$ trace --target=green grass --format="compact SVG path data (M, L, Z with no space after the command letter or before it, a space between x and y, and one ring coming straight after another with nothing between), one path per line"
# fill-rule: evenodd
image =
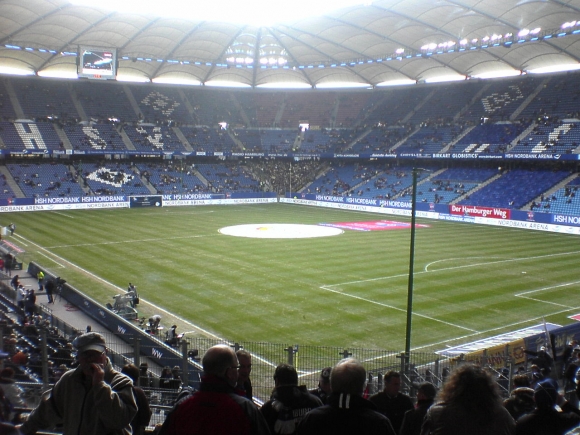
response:
M404 349L409 265L410 230L361 232L349 230L338 236L306 239L251 239L220 235L219 228L236 224L338 222L404 218L358 212L278 204L264 205L224 206L18 213L2 215L1 224L16 223L18 237L14 238L28 253L22 258L38 262L103 304L131 281L137 285L142 298L228 340L389 349L398 351ZM549 322L569 324L567 316L580 312L578 296L580 247L578 236L425 220L417 220L431 227L416 230L412 349L435 350L540 323L543 316Z

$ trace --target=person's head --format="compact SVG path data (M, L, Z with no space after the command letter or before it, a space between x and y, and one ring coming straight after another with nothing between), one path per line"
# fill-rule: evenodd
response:
M417 392L417 401L432 401L436 398L437 391L436 387L430 382L424 382L419 385Z
M360 362L353 358L347 358L338 362L332 370L330 374L330 382L332 393L339 393L355 395L361 395L363 394L366 382L366 371Z
M14 369L10 367L6 367L0 371L0 378L5 379L13 379L15 375L15 373Z
M326 367L324 368L323 368L320 374L319 381L318 385L321 390L328 394L331 394L330 377L332 367Z
M221 344L212 347L207 350L202 360L202 365L203 369L206 374L216 376L226 380L232 387L236 385L238 378L238 368L239 364L236 354L232 348L226 345Z
M548 378L537 383L535 388L534 395L534 400L538 409L550 409L554 407L557 402L558 396L558 387L557 383L553 380Z
M252 368L252 357L249 351L243 349L239 349L236 353L237 358L239 363L238 378L238 383L242 384L248 381Z
M105 365L107 359L106 352L106 343L104 338L101 334L94 332L90 332L78 336L74 340L72 344L77 353L77 359L82 371L90 377L93 370L92 364Z
M284 363L278 365L275 370L274 379L276 387L283 386L298 386L298 377L296 369L292 366Z
M457 368L451 373L449 378L443 387L440 398L444 402L460 408L477 409L484 409L491 412L496 404L500 402L500 397L497 385L493 378L481 367L469 364L465 364Z
M384 376L384 392L391 396L396 396L400 392L401 386L401 378L400 374L396 371L390 370Z
M529 378L527 374L519 374L513 377L513 386L514 388L523 387L528 387L530 386L530 382Z
M138 382L139 378L139 368L133 364L127 364L122 368L121 373L125 374L126 375L130 378L131 378L135 386Z

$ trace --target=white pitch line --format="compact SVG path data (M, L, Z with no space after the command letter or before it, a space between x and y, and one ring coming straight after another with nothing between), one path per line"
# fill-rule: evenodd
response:
M580 307L571 307L565 310L555 311L552 313L543 314L540 316L529 319L519 321L508 325L504 325L482 331L478 333L464 335L460 337L449 338L445 340L413 348L412 350L418 350L446 344L452 341L462 340L466 338L474 337L478 335L488 334L491 332L506 330L515 326L524 325L522 324L533 322L544 319L549 316L554 316L560 314L567 313L567 312L580 310Z
M547 304L553 305L565 308L569 307L569 305L561 304L555 302L547 301L527 296L526 295L534 293L539 292L575 285L580 283L580 281L573 282L555 285L519 293L515 294L515 296L520 298L542 303Z
M407 309L403 309L379 302L364 298L354 295L347 293L342 292L328 288L322 286L321 289L351 298L356 299L373 304L398 311L406 313ZM428 316L417 313L413 313L413 315L427 319L433 321L445 324L454 327L472 332L479 333L476 330L458 325L448 322L444 321Z
M532 260L564 255L580 254L580 251L573 251L571 252L553 254L531 257L526 257L515 259L506 259L481 263L474 263L466 265L454 266L438 269L432 271L427 269L429 265L437 263L439 261L428 264L423 271L418 271L414 272L414 275L461 269L503 263ZM345 286L349 285L382 280L386 280L404 277L408 277L408 273L404 273L402 274L394 275L346 282L324 285L325 288Z
M73 219L75 219L75 217L67 214L65 213L60 212L56 211L51 212L54 214L56 214L67 217Z
M57 258L61 261L80 271L94 279L122 292L126 291L118 286L69 261L64 258L33 242L23 238L23 239L28 241L31 245L35 246L40 250L47 252L48 254ZM210 332L194 324L189 321L166 310L143 299L139 299L150 306L155 308L158 311L173 317L183 323L189 325L209 337L225 342L229 342L229 341Z
M25 239L21 236L19 234L15 234L14 236L20 238L18 239L22 239L21 240L20 244L21 243L25 246L29 246L25 243L24 242Z
M210 237L214 237L220 234L209 234L207 235L201 235L179 236L163 238L139 239L134 240L114 241L103 242L95 243L75 244L67 245L59 245L51 246L42 249L70 248L73 247L96 246L106 245L125 244L134 243L155 242L167 240L180 239L188 239Z
M524 295L554 289L558 288L565 287L572 285L580 284L580 281L577 281L573 282L561 284L545 287L534 290L532 290L515 294L515 296L520 297Z
M45 254L41 251L37 251L37 253L43 256L59 266L59 267L64 268L66 267L63 264L59 263L56 261L51 257Z

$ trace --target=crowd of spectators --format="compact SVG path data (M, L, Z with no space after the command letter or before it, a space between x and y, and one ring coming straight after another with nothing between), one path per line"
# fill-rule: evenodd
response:
M252 397L252 354L245 350L234 351L231 347L219 345L207 350L202 360L204 372L199 391L186 389L163 425L158 424L154 432L162 434L232 433L231 427L239 427L262 434L317 434L332 429L332 433L343 434L357 433L364 434L414 435L469 433L481 435L503 434L562 435L580 425L577 379L580 372L580 346L573 340L556 360L544 346L538 350L521 349L528 355L529 371L522 365L512 374L506 366L502 369L482 368L463 361L437 376L430 368L410 377L392 370L386 372L378 390L369 383L369 375L361 363L350 357L321 370L317 388L310 390L300 383L296 368L288 364L279 364L273 371L275 386L270 398L262 406ZM12 424L24 434L53 427L55 423L64 424L64 430L79 423L78 416L67 403L80 393L94 391L94 409L89 421L95 426L83 433L97 433L94 429L113 424L132 427L133 433L143 434L154 429L148 425L152 414L150 407L151 396L142 390L152 388L151 372L145 362L139 368L129 364L117 370L106 355L107 347L101 335L90 331L64 336L34 309L29 314L18 305L16 321L5 316L2 322L4 347L4 369L0 371L0 418L4 424ZM28 417L30 397L18 384L24 380L38 383L46 364L53 392L58 413L43 400ZM161 372L159 388L175 390L183 386L180 366L167 367ZM48 363L42 359L40 330L47 331ZM86 381L82 390L71 389L75 378ZM212 412L203 411L209 399L215 408ZM10 284L18 289L19 277L15 276ZM101 393L114 400L107 406ZM123 393L124 388L130 388L134 394ZM109 411L101 414L101 405ZM121 372L130 378L119 378Z

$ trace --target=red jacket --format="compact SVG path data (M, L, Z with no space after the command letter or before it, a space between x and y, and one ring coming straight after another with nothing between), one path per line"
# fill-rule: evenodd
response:
M202 376L200 390L180 403L168 417L168 421L163 425L168 429L162 433L167 435L270 435L269 430L265 420L255 405L246 398L236 394L234 388L221 378L211 375Z

